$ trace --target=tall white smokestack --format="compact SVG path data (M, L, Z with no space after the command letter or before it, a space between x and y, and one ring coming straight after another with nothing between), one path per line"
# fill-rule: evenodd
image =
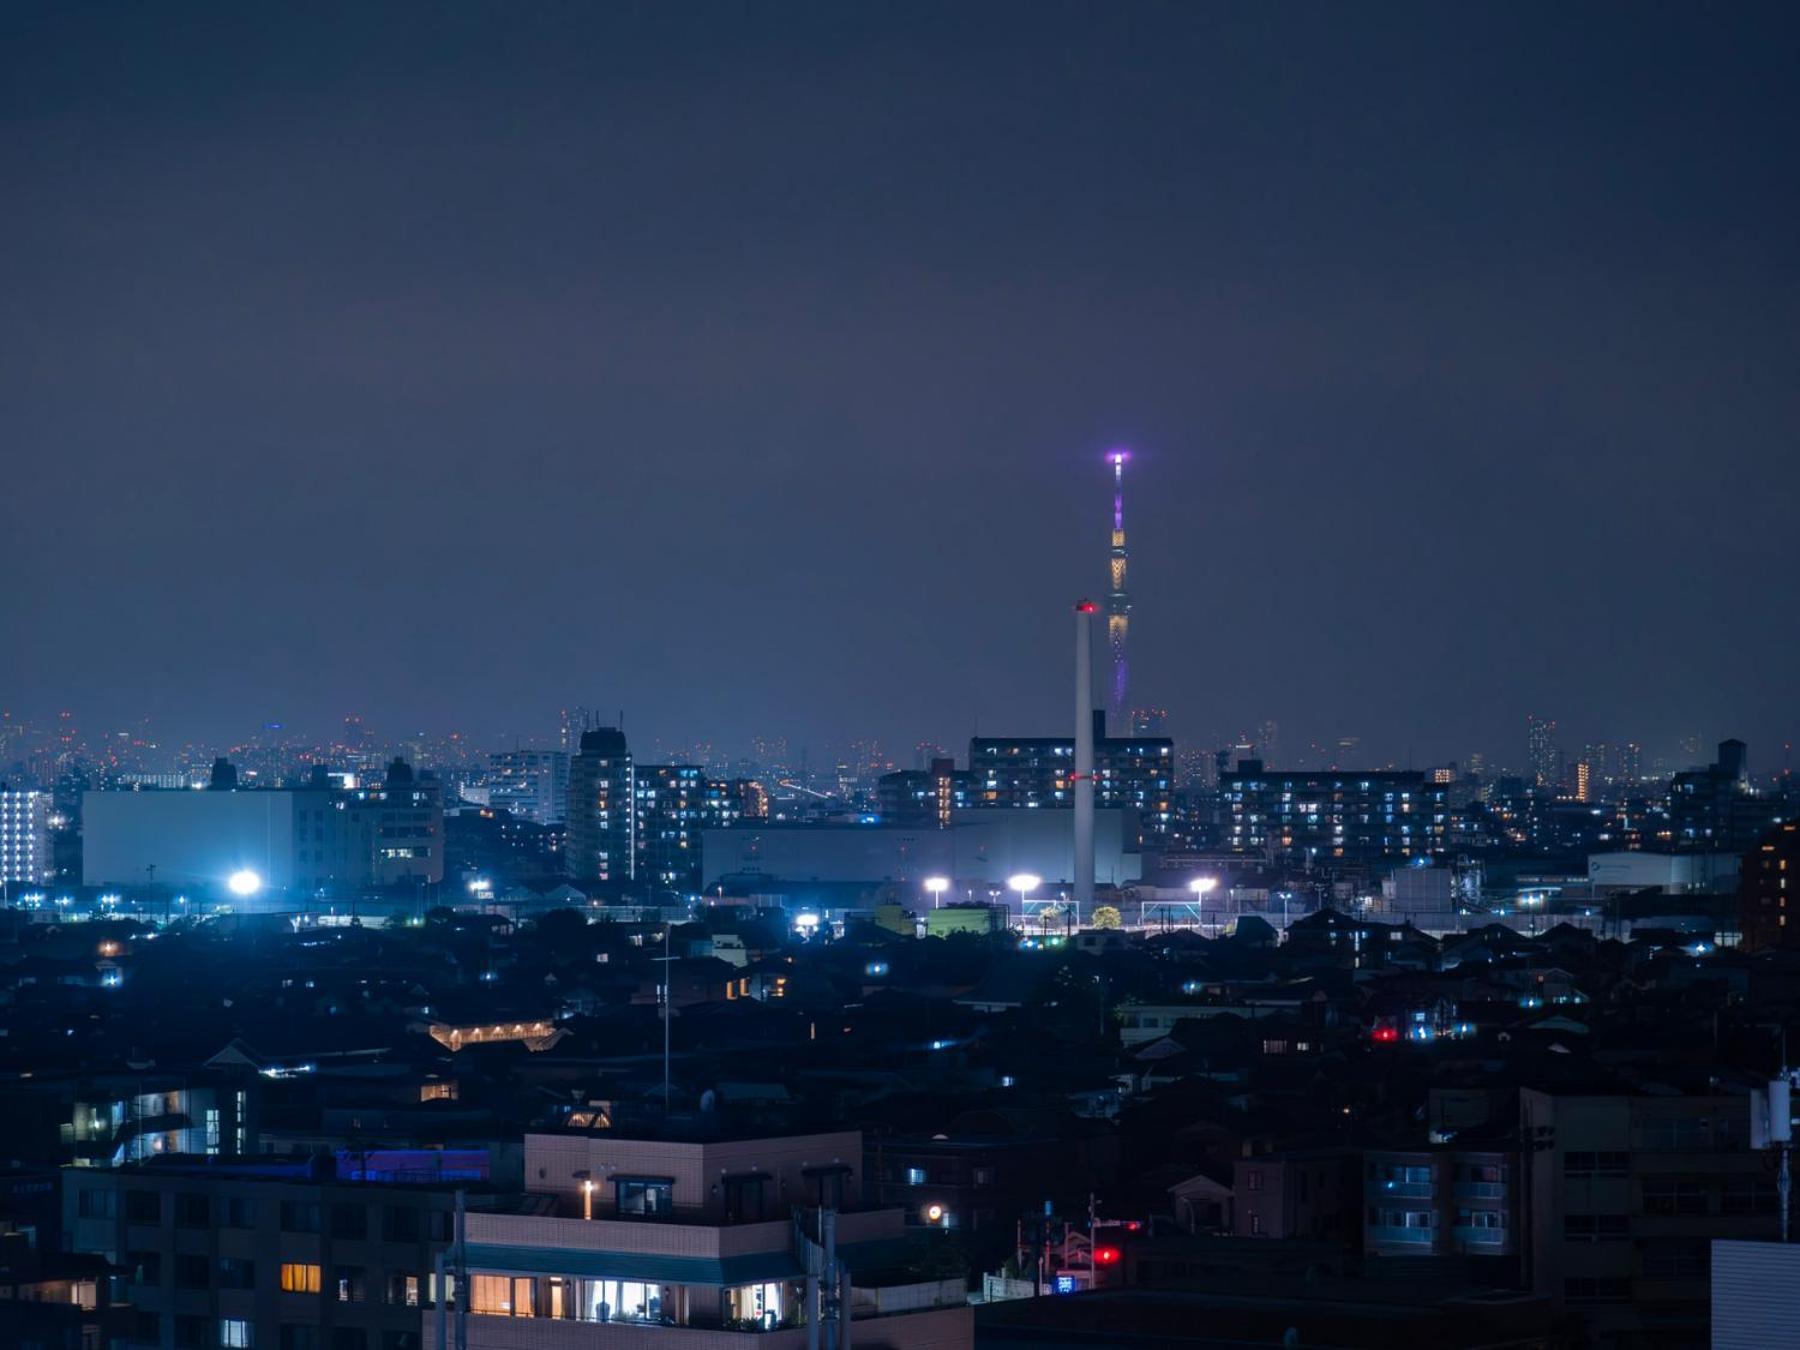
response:
M1076 606L1076 706L1074 788L1074 900L1078 920L1092 915L1094 892L1094 760L1091 628L1096 606L1085 599Z

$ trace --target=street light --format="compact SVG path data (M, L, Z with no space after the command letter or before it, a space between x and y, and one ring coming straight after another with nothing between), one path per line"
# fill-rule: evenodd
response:
M1022 873L1009 877L1007 884L1009 889L1017 891L1020 896L1020 912L1022 922L1024 915L1024 907L1027 896L1042 884L1042 878L1034 874Z
M1196 877L1189 882L1189 888L1194 896L1196 908L1203 913L1203 907L1204 897L1217 887L1217 879L1212 877Z
M946 877L935 876L924 879L923 888L933 896L933 908L938 907L941 903L941 896L950 886L950 882Z

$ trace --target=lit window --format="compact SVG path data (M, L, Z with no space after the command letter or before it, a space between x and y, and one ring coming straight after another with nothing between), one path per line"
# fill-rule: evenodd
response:
M319 1264L305 1263L284 1263L281 1267L280 1287L285 1292L317 1294L321 1288L321 1268Z

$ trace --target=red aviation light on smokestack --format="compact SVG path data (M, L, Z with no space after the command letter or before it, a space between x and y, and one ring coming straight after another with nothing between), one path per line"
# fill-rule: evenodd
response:
M1096 613L1098 609L1097 605L1093 602L1084 599L1076 605L1076 612L1089 614Z

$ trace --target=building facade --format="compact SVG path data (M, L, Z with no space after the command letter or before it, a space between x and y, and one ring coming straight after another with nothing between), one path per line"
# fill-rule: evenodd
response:
M1791 879L1800 877L1800 822L1789 821L1768 832L1740 861L1739 880L1740 920L1743 945L1751 951L1800 945L1800 926L1790 922Z
M570 765L565 864L569 877L625 883L634 879L637 853L635 822L635 772L632 756L623 733L614 727L584 730Z
M561 751L517 750L490 754L486 804L545 827L567 818L570 755Z
M1448 850L1448 788L1417 771L1361 771L1287 772L1267 770L1260 760L1248 759L1220 776L1220 792L1225 814L1225 844L1235 852L1313 859L1438 856Z
M470 1350L599 1350L656 1345L675 1350L726 1350L754 1332L756 1346L790 1350L816 1344L826 1318L850 1324L836 1342L870 1350L965 1350L973 1345L972 1317L961 1280L928 1280L900 1272L905 1234L902 1212L862 1204L862 1140L859 1132L694 1141L620 1137L608 1129L526 1137L526 1178L538 1201L521 1213L471 1214L467 1220L469 1307L462 1331ZM426 1336L437 1334L436 1312L426 1316Z
M950 758L934 758L927 769L897 771L883 775L877 782L877 807L883 821L904 824L934 823L943 828L949 827L954 812L976 805L978 801L971 773L956 770Z
M0 784L0 882L9 887L38 885L50 881L54 875L49 819L52 808L51 793L34 789L13 789Z
M72 1251L101 1255L123 1270L124 1294L134 1310L132 1346L165 1350L423 1350L421 1311L431 1298L435 1257L452 1239L454 1190L445 1184L387 1184L336 1179L307 1163L208 1164L204 1159L170 1159L108 1171L65 1170L64 1231Z
M273 900L356 893L369 888L437 884L443 877L443 803L438 782L396 759L380 782L348 789L321 785L295 789L88 791L83 796L83 882L88 886L161 887L196 898L230 896L229 879L246 871L258 879L257 895Z
M1704 1343L1709 1306L1710 1245L1715 1238L1769 1240L1778 1232L1776 1182L1762 1155L1750 1149L1748 1096L1576 1095L1525 1089L1520 1092L1521 1136L1525 1141L1525 1262L1532 1289L1581 1314L1603 1343L1668 1344Z
M1074 738L973 738L970 743L969 789L977 806L1007 809L1073 808ZM1105 736L1105 713L1095 711L1095 803L1097 808L1128 808L1136 811L1144 832L1165 835L1173 821L1174 747L1169 737L1117 738Z
M635 839L637 851L636 876L648 886L685 893L697 890L702 872L701 837L708 818L708 782L700 766L678 765L637 765L634 780Z
M1675 775L1669 787L1669 811L1672 842L1678 848L1747 849L1778 822L1783 804L1754 790L1748 774L1746 744L1740 740L1721 741L1714 764Z

